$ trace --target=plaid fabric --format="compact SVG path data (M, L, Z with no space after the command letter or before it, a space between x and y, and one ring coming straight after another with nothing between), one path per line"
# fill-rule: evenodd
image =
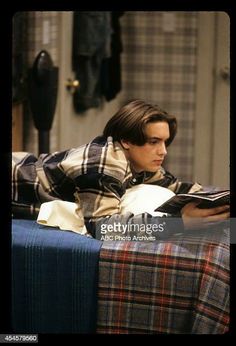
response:
M51 154L41 154L38 159L32 154L23 152L13 153L12 186L12 197L14 208L13 212L15 217L20 217L20 213L24 208L24 219L26 216L27 205L31 216L33 211L39 210L37 206L41 203L55 199L60 199L74 202L76 201L84 216L86 222L90 222L88 227L94 227L93 223L106 216L111 216L120 212L120 200L126 189L134 184L146 183L151 184L156 184L170 189L177 193L197 190L202 187L197 184L180 182L177 178L162 168L155 173L143 172L134 177L132 173L121 146L118 142L113 143L112 137L108 137L107 140L102 137L96 137L94 140L87 144L77 148ZM126 221L122 216L122 222ZM141 215L140 220L144 217Z
M165 161L165 168L171 171L182 180L193 180L193 174L194 133L196 101L197 44L198 26L198 12L190 11L186 12L180 11L173 12L174 20L173 26L175 30L171 31L165 30L165 16L166 12L158 11L126 11L121 19L121 28L123 49L122 58L122 88L123 92L122 96L125 101L129 99L138 98L143 99L152 103L157 103L162 108L175 115L178 121L178 134L174 141L173 145L168 150L168 155Z
M219 334L227 332L229 325L229 235L228 230L215 230L206 232L201 232L197 235L193 234L186 236L174 236L168 240L150 243L140 242L104 242L101 249L99 267L98 312L97 333L164 333Z

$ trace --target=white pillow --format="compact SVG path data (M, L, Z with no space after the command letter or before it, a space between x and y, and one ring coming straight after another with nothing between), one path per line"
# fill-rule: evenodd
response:
M122 197L120 207L120 213L123 214L127 212L131 212L135 215L146 212L154 216L159 216L166 215L166 213L158 212L153 211L163 203L176 194L174 192L166 188L155 185L144 184L140 184L126 190L126 193Z

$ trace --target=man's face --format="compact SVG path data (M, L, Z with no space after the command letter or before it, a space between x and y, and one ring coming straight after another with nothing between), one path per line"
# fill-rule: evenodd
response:
M121 141L124 148L127 149L125 153L128 160L130 161L131 167L135 172L147 171L152 172L156 172L160 167L167 153L165 143L170 135L169 130L169 126L167 122L153 122L147 124L145 130L147 141L144 145L140 146L131 143L123 140Z

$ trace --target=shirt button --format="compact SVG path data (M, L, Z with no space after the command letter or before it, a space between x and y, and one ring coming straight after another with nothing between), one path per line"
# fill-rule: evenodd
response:
M133 178L132 181L133 182L135 183L137 180L136 178Z

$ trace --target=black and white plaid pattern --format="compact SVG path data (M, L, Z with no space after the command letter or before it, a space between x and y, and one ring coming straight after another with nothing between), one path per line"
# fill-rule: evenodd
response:
M80 147L50 154L41 154L38 159L32 154L24 152L13 153L12 186L12 199L14 203L15 216L19 217L17 210L17 204L29 205L29 210L38 210L34 208L41 203L55 199L60 199L68 201L77 202L79 208L81 208L86 221L96 222L100 218L111 216L111 221L105 218L105 222L112 222L112 216L120 213L120 200L127 188L132 186L133 175L128 162L121 146L118 142L113 142L112 137L96 137L93 141ZM170 173L161 168L155 173L144 172L137 175L135 184L147 183L148 184L154 184L168 188L177 193L192 191L202 188L199 184L187 183L181 182ZM144 219L140 214L140 222ZM126 222L123 217L121 222ZM128 219L132 223L129 214Z

